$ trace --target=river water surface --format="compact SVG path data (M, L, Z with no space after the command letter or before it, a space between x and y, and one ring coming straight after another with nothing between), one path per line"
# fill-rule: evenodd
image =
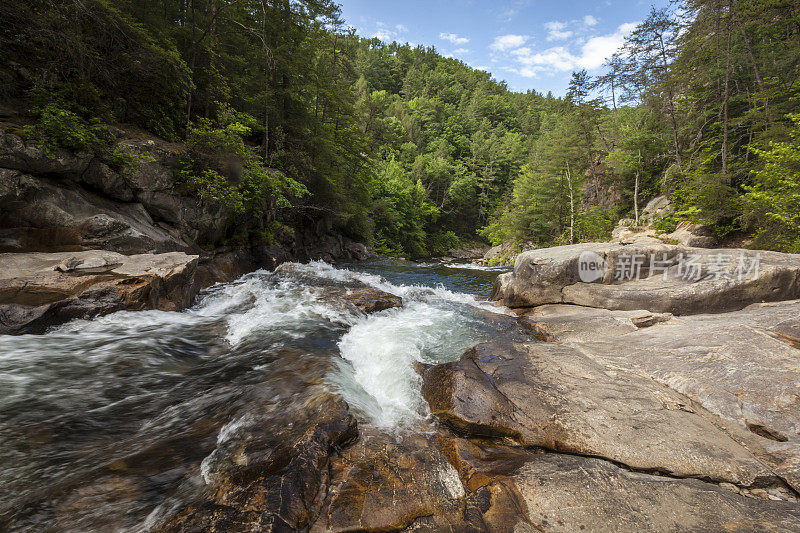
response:
M183 312L121 312L89 321L74 321L41 336L0 336L0 531L143 531L180 502L180 493L207 482L230 446L249 427L288 423L282 415L320 395L334 393L343 396L360 423L398 432L425 423L428 414L414 362L434 363L457 360L464 350L497 334L488 315L502 311L484 301L500 268L462 267L378 260L338 268L322 263L281 265L275 272L259 271L204 291L193 308ZM367 316L325 296L324 287L363 284L403 297L404 306Z

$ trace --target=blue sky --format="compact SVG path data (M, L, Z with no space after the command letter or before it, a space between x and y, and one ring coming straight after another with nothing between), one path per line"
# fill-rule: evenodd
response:
M505 80L512 90L523 91L533 89L545 93L549 91L560 96L565 93L572 71L585 68L591 73L600 72L604 59L613 53L636 24L646 18L651 6L664 7L668 0L627 1L611 0L546 1L542 0L409 0L401 1L339 0L346 24L355 27L360 35L366 37L376 36L388 42L395 41L434 46L440 53L458 58L473 67L488 71L498 80Z

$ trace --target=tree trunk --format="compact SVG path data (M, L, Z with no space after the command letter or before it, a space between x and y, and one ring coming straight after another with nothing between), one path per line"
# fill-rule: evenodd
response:
M574 226L575 222L574 205L574 193L573 186L569 164L567 161L567 166L566 175L568 183L569 192L570 200L570 238L569 240L570 244L574 244Z
M638 152L638 157L636 170L635 177L634 200L635 218L635 224L638 228L640 219L639 212L639 204L638 199L640 183L640 176L641 154L640 148Z
M729 128L729 106L730 84L731 56L732 25L733 9L733 1L729 1L729 5L727 31L726 56L726 63L724 87L723 98L723 131L722 154L722 174L724 183L729 184L730 180L728 173L728 156Z
M677 129L677 125L673 91L668 79L667 78L668 69L669 69L664 42L663 41L663 35L659 35L660 45L660 49L664 71L664 81L667 87L668 105L672 129L673 143L676 159L676 161L681 168L682 166L682 159L679 146Z

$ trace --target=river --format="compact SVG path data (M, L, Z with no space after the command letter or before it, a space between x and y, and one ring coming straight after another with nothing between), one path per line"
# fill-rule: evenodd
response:
M398 432L413 430L430 422L414 364L454 361L468 348L497 334L487 315L503 311L484 301L500 268L422 264L383 259L338 267L319 262L281 265L275 272L259 271L203 291L195 306L183 312L122 312L91 320L76 320L42 335L0 336L0 529L19 531L143 531L180 502L182 495L209 480L218 464L231 460L235 443L253 426L262 431L291 422L284 416L312 403L315 397L335 393L345 399L361 424ZM362 283L402 297L405 306L366 316L324 296L324 287Z

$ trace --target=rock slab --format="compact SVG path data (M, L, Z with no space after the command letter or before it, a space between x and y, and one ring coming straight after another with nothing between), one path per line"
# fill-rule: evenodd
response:
M143 254L127 256L114 252L97 250L80 252L0 254L0 334L40 333L52 326L76 318L89 318L117 311L155 309L170 311L183 309L191 304L199 289L194 277L198 256L177 252L158 254Z

